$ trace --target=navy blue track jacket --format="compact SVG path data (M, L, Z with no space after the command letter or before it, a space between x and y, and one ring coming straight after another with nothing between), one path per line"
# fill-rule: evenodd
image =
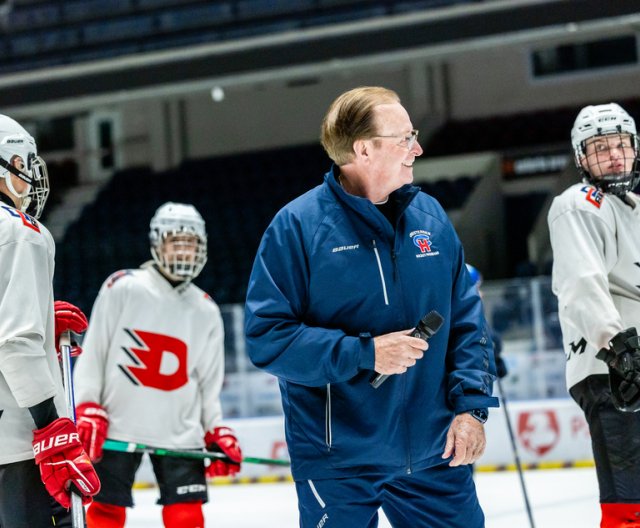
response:
M247 294L245 320L248 354L254 364L279 378L285 417L286 436L295 480L352 476L368 472L410 472L441 463L447 432L454 415L467 410L498 406L497 399L491 396L495 370L493 351L477 290L467 274L462 246L449 220L438 201L408 184L389 196L397 202L398 214L395 229L371 201L345 193L336 180L337 167L326 174L324 183L292 201L279 212L265 232L254 263ZM368 384L374 369L374 336L415 327L419 320L432 309L444 316L444 324L430 340L425 356L403 374L390 376L377 390Z

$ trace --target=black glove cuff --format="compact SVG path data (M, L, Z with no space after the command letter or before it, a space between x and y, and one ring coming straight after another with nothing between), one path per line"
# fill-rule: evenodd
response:
M627 351L638 349L638 336L635 328L631 327L615 335L609 342L611 350L617 355L618 355Z

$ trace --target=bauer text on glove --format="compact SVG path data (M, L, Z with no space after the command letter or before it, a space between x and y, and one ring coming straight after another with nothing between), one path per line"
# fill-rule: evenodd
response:
M99 479L88 457L81 445L76 427L69 418L59 418L45 427L34 431L33 448L36 462L39 467L42 481L50 495L65 508L69 508L71 503L70 496L70 489L74 489L82 498L84 504L91 502L91 497L100 491L100 484Z

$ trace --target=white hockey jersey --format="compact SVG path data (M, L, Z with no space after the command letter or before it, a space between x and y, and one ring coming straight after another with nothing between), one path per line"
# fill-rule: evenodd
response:
M567 386L571 387L589 375L608 373L606 364L594 356L600 348L607 347L610 339L621 330L634 326L640 330L640 197L632 193L627 193L626 202L616 196L605 194L581 182L572 186L554 199L548 218L553 255L552 288L559 301L559 316L563 337L563 344L567 359Z
M222 415L219 397L224 375L224 332L220 311L216 303L198 287L192 284L175 288L148 262L140 269L119 271L111 275L102 286L93 307L88 329L83 342L83 354L79 357L74 370L76 405L86 402L96 402L106 409L110 421L108 438L170 448L202 448L205 431L218 425Z
M53 281L55 245L50 233L41 223L4 203L0 203L0 412L0 465L33 458L32 443L35 425L28 408L53 396L59 416L67 416L60 367L55 350L54 338Z

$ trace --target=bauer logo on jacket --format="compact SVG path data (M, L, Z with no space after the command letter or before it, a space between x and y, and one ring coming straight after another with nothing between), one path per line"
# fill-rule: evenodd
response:
M419 250L416 254L416 258L420 258L430 256L434 256L439 255L439 251L433 249L432 235L429 231L423 230L417 230L409 233L409 235L412 239L413 243Z
M345 245L339 246L332 248L332 253L336 253L338 252L354 250L359 249L360 245L358 244L348 244L350 245Z
M586 194L586 201L590 203L599 209L601 206L604 195L600 190L590 186L586 186L581 189L582 192Z

